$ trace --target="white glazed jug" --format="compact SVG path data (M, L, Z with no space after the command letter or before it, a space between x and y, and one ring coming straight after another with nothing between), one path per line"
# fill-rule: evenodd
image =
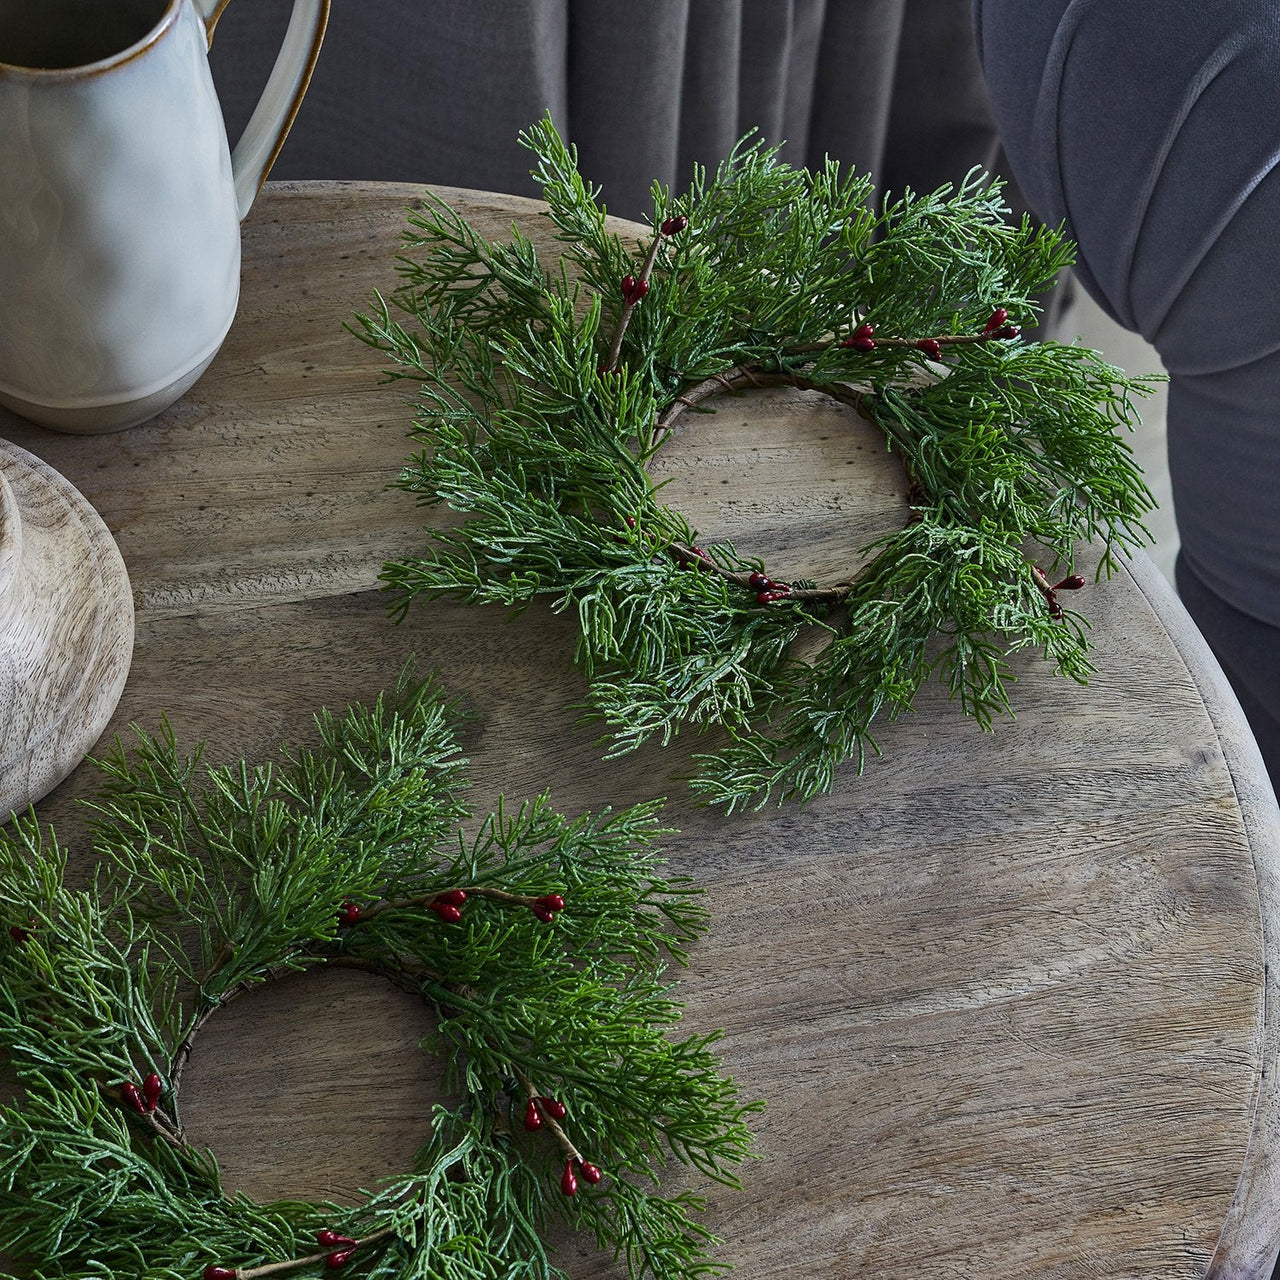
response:
M240 225L284 140L314 68L328 16L329 0L296 0L285 40L256 111L231 155L206 57L213 28L228 0L0 0L0 403L34 421L66 431L99 432L122 429L148 419L177 400L208 367L229 329L239 300Z

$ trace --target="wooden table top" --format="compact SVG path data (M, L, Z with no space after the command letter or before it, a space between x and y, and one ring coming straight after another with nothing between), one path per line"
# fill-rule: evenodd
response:
M1082 690L1034 658L1016 661L1015 718L984 735L933 687L910 718L880 732L884 756L813 804L727 818L694 806L678 779L693 742L606 763L573 709L583 693L567 621L535 609L513 624L499 611L431 603L395 626L375 585L383 560L420 548L423 513L389 484L409 450L407 384L381 382L379 357L344 331L342 321L395 283L393 260L412 186L273 183L245 222L241 312L216 363L181 403L154 422L110 437L56 436L0 411L0 435L43 458L87 495L115 536L131 576L137 612L133 668L108 734L168 714L183 742L207 740L211 758L270 756L282 741L309 741L314 711L376 696L413 653L476 713L466 737L477 806L550 788L567 812L669 794L670 861L703 881L714 922L681 980L688 1029L725 1028L725 1063L747 1096L767 1099L743 1193L710 1188L709 1225L727 1239L720 1255L744 1277L1042 1280L1094 1277L1264 1279L1280 1248L1277 982L1280 816L1239 710L1181 607L1145 557L1080 596L1096 642L1097 677ZM403 1167L422 1138L438 1072L414 1045L430 1017L415 1001L368 976L325 971L240 999L205 1028L182 1086L190 1132L215 1147L230 1185L260 1196L341 1196ZM843 410L795 392L734 399L670 444L671 497L710 538L730 537L796 576L897 521L902 480L867 427ZM554 245L532 201L444 192L494 238L516 221L549 254ZM69 836L79 828L72 801L94 785L84 765L40 806ZM573 1277L618 1275L582 1241L566 1241L563 1264Z

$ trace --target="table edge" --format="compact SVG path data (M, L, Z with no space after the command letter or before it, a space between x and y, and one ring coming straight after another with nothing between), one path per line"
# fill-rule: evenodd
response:
M1126 570L1154 612L1191 676L1222 748L1251 852L1259 896L1265 967L1260 1051L1263 1063L1246 1157L1226 1220L1205 1274L1205 1280L1270 1280L1280 1249L1280 1096L1270 1064L1280 1059L1280 971L1268 961L1280 946L1280 809L1256 741L1225 674L1171 585L1144 551L1121 557Z

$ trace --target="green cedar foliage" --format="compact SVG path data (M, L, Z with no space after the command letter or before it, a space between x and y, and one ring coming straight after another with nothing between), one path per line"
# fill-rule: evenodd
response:
M688 727L722 727L722 746L699 755L694 789L727 809L826 792L840 763L874 749L872 722L906 712L923 683L936 676L983 727L1008 710L1009 653L1038 649L1058 673L1084 683L1091 670L1086 620L1068 608L1050 610L1028 554L1067 574L1082 539L1102 542L1101 574L1115 570L1114 551L1141 545L1152 500L1122 436L1153 379L1131 379L1087 349L1012 337L974 341L998 307L1019 324L1035 323L1036 300L1071 259L1071 246L1054 230L1008 221L998 183L977 172L928 196L907 192L875 212L872 183L829 162L815 173L790 168L759 142L745 139L712 175L699 168L681 197L655 185L653 224L684 216L688 228L655 238L650 290L626 326L617 369L607 369L623 306L619 281L643 276L645 252L614 235L575 158L546 118L523 134L563 249L562 261L545 265L518 229L509 243L489 243L439 199L411 215L399 286L352 329L393 361L392 375L418 384L417 453L402 470L402 487L467 519L429 531L426 551L385 566L400 615L421 595L522 608L538 598L579 621L577 660L590 681L589 712L605 722L617 753ZM909 525L873 547L874 559L836 598L759 601L743 579L764 566L725 544L703 546L718 572L689 573L686 549L700 540L679 512L664 506L646 467L665 434L654 427L665 407L705 379L739 370L848 399L881 428L907 474L913 502ZM815 659L792 656L791 641L812 625L828 629L832 643ZM876 326L873 351L840 344L864 323ZM940 363L914 341L941 338Z
M747 1152L749 1106L719 1072L714 1035L668 1038L681 1013L666 969L707 926L697 889L683 877L664 878L652 845L661 834L658 803L565 818L543 797L473 822L458 798L463 770L450 709L432 685L402 685L395 700L318 717L320 745L267 765L210 768L180 751L169 729L109 754L91 832L98 873L88 889L67 885L67 849L33 816L18 819L0 838L0 1047L22 1091L0 1110L0 1241L44 1280L196 1280L207 1267L248 1268L315 1255L318 1230L384 1238L357 1251L346 1272L386 1280L542 1280L560 1275L542 1239L557 1220L587 1231L629 1263L631 1276L675 1280L720 1273L694 1192L661 1195L657 1180L674 1159L730 1187ZM283 973L337 964L385 973L435 1006L447 1094L462 1101L437 1110L412 1167L375 1188L357 1208L301 1202L264 1203L222 1192L214 1154L187 1144L181 1126L180 1074L197 1030L233 997ZM559 1189L566 1156L551 1132L527 1133L521 1121L531 1086L567 1105L564 1133L605 1176L569 1199ZM163 1082L158 1110L150 1118L124 1106L120 1086L153 1073ZM446 924L425 906L438 891L469 887L460 922ZM526 901L558 892L567 904L551 924L536 918ZM352 901L365 907L360 921L340 927L339 912ZM287 1273L323 1275L323 1260Z

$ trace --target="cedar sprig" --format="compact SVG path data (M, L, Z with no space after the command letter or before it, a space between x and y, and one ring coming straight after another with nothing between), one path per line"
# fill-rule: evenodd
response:
M665 871L655 845L665 835L659 802L566 817L544 796L477 817L462 802L456 712L432 683L403 682L395 697L317 718L317 744L263 764L213 765L181 748L170 725L107 754L91 830L91 851L101 868L87 888L67 885L68 850L31 816L0 835L0 1050L18 1075L23 1095L0 1109L0 1240L47 1280L128 1275L154 1280L194 1280L202 1275L323 1274L330 1235L362 1241L350 1263L354 1273L391 1279L560 1276L542 1239L558 1221L585 1227L641 1275L680 1280L725 1269L707 1255L713 1237L696 1219L696 1193L664 1195L657 1182L674 1163L731 1186L748 1151L750 1105L721 1072L714 1033L676 1036L681 1010L667 966L685 961L708 922L695 885ZM216 1157L191 1145L182 1126L181 1076L208 1020L241 994L284 973L323 966L349 967L384 975L434 1006L449 1096L411 1168L374 1189L355 1207L293 1201L265 1204L223 1193ZM521 1114L536 1092L565 1109L538 1134L525 1130ZM156 1088L150 1108L128 1098L148 1076ZM464 905L450 919L430 909L444 897ZM561 1190L566 1163L580 1175L573 1197Z
M401 618L417 599L441 596L518 611L536 600L576 618L588 715L605 722L614 755L691 728L719 730L698 757L693 789L726 809L815 795L831 787L843 760L863 764L879 724L905 712L926 680L939 679L984 729L1012 710L1008 690L1017 653L1040 650L1058 673L1083 682L1093 670L1084 616L1043 591L1037 572L1073 577L1081 543L1101 543L1100 578L1114 572L1117 555L1150 539L1142 520L1154 505L1125 438L1154 379L1130 378L1089 350L1019 336L1073 251L1060 232L1009 219L999 182L978 171L931 194L904 192L877 207L872 181L829 162L811 173L786 166L758 139L749 136L712 172L699 168L681 196L655 185L652 236L637 246L610 229L595 189L578 174L576 153L545 119L523 133L560 244L561 261L542 265L527 238L491 245L440 204L415 217L398 289L353 328L418 386L417 451L399 477L403 489L463 516L427 530L427 549L386 565L383 577ZM911 508L907 528L849 556L863 566L827 583L786 582L777 593L749 585L779 572L723 543L708 542L664 501L647 468L673 430L693 431L712 391L784 385L819 391L847 403L878 427L903 467ZM816 660L792 653L794 640L818 627L832 639Z

